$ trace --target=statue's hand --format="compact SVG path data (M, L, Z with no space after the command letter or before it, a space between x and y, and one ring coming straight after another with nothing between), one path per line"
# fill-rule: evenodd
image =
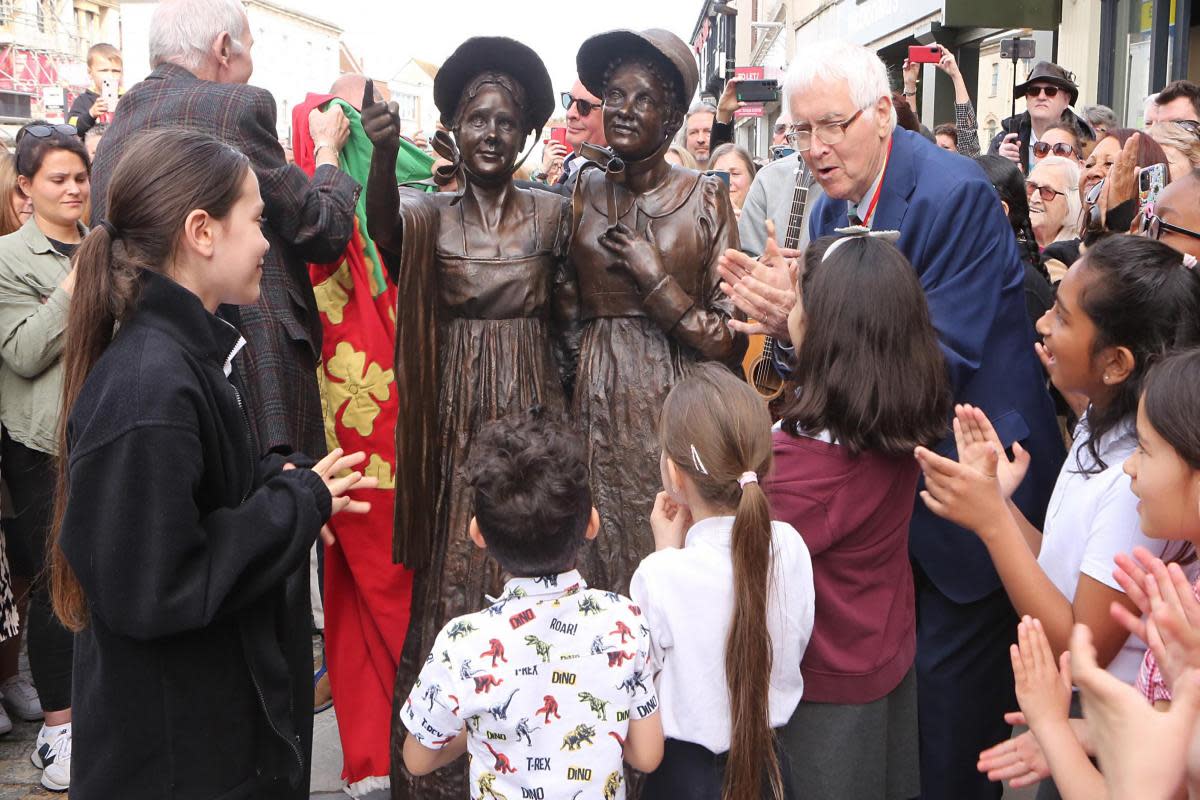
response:
M400 122L397 103L375 102L373 80L369 79L366 82L361 114L361 121L365 132L375 147L384 151L393 153L399 151L400 129Z
M649 292L656 287L666 274L659 251L655 243L652 230L648 228L645 236L639 235L623 224L619 223L606 230L600 237L598 242L618 259L614 266L626 269L644 294Z

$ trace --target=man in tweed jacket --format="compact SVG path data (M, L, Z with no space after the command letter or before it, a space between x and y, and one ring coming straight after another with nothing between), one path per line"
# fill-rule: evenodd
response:
M315 459L323 455L325 442L317 375L321 328L306 262L326 263L340 257L354 231L354 209L360 186L337 168L339 152L348 135L348 125L340 109L314 113L309 122L317 148L317 168L311 181L301 169L287 163L276 133L276 104L269 91L246 85L254 68L250 53L253 40L244 9L238 0L163 0L153 15L150 31L152 73L123 96L99 150L92 172L92 220L105 219L107 185L128 141L138 132L161 127L181 127L208 133L246 153L257 176L265 205L264 232L271 245L263 265L260 300L254 305L220 309L223 316L235 323L248 343L236 362L248 414L260 451L296 449ZM287 608L279 611L278 628L287 632L286 653L290 674L296 743L304 754L304 772L284 794L290 799L308 798L312 729L312 660L308 568L289 579Z

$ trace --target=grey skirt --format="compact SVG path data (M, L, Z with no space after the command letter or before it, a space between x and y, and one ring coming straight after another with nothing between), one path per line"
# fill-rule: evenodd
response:
M910 668L901 683L885 697L866 704L833 704L802 701L781 733L781 744L793 771L793 782L798 798L835 798L839 800L908 800L920 794L916 686L915 668Z

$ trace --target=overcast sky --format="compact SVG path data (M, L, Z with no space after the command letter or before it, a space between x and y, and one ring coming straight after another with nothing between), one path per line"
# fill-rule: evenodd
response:
M575 77L575 55L580 45L589 35L613 28L666 28L688 41L703 6L703 0L601 0L594 2L575 0L373 0L283 0L287 5L313 13L345 28L344 38L354 53L364 60L367 71L375 77L390 78L410 56L439 64L467 37L482 35L499 35L513 37L532 47L544 59L557 91L569 89Z

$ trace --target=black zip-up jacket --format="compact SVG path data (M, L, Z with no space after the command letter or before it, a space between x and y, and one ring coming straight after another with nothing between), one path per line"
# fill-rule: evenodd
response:
M291 681L283 648L284 579L302 563L331 509L331 497L319 476L309 469L282 470L286 458L276 453L259 460L237 389L222 371L240 337L233 327L209 314L195 295L164 276L146 272L136 313L119 331L90 374L69 417L67 446L70 486L60 544L86 595L91 618L74 645L72 799L77 800L228 800L293 795L305 771L293 716L312 710L291 708ZM313 462L299 456L286 459L302 467Z
M87 132L98 123L91 113L92 108L99 95L96 91L89 89L74 98L67 116L67 123L75 127L80 138L84 138Z

